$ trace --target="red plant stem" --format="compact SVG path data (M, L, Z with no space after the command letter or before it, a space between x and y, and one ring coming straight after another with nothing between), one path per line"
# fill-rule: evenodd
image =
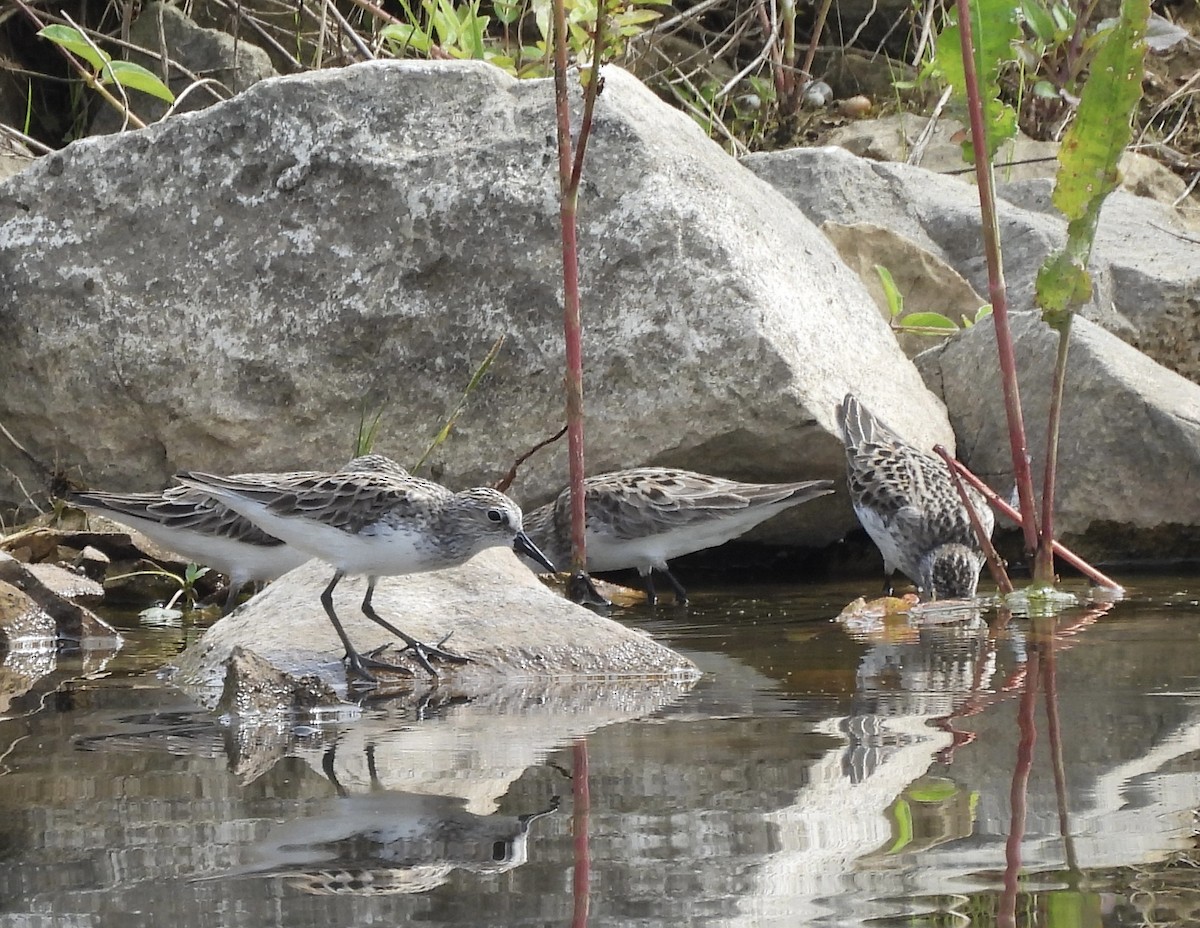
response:
M950 466L952 457L944 446L938 444L934 449L947 463L952 481L967 512L974 533L986 558L990 571L1001 593L1005 595L1013 592L1014 588L1005 570L1003 562L994 548L989 535L983 527L979 516L968 494L958 470Z
M574 163L569 182L570 189L577 195L582 173L587 146L591 132L595 102L602 88L602 79L600 74L607 17L607 0L603 0L598 5L595 31L593 35L593 53L590 78L584 93L584 107L576 149Z
M1034 583L1052 585L1054 581L1054 554L1053 549L1054 527L1053 513L1054 509L1061 416L1068 357L1072 314L1068 313L1059 331L1059 340L1052 385L1047 430L1045 469L1042 497L1042 514L1039 541L1034 568Z
M1016 524L1023 525L1022 516L964 465L955 459L949 458L948 462L952 469L957 471L969 483L983 494L991 506ZM1096 584L1120 592L1124 590L1122 586L1096 569L1057 541L1052 541L1053 553L1092 580Z
M958 13L964 72L979 194L984 250L988 268L989 290L1009 433L1014 476L1016 480L1021 512L1029 515L1021 520L1027 553L1033 554L1037 550L1038 537L1035 501L1016 370L1015 356L1007 312L1007 298L995 201L994 179L989 155L972 38L970 0L956 0Z
M572 186L573 166L570 131L569 94L567 84L567 27L563 0L553 0L555 28L555 93L559 163L564 299L564 335L567 367L565 381L568 434L569 485L571 490L572 571L582 571L586 562L584 493L583 486L585 476L582 379L582 345L576 212L578 186Z
M590 902L590 863L589 834L590 792L587 743L585 739L578 739L573 746L572 792L573 796L573 864L572 883L574 904L571 928L585 928L588 918Z
M1057 701L1056 642L1053 625L1055 618L1033 620L1035 631L1039 622L1046 621L1051 623L1050 634L1045 635L1046 649L1043 670L1043 684L1047 724L1047 733L1055 784L1059 820L1060 834L1064 843L1064 851L1067 869L1076 873L1078 867L1073 838L1070 831L1068 800L1063 757L1062 735Z
M1015 911L1021 864L1021 844L1025 830L1027 786L1032 765L1034 747L1036 742L1035 709L1037 685L1040 676L1038 647L1030 647L1024 687L1018 713L1019 737L1016 762L1010 789L1010 823L1006 846L1006 865L997 923L1001 928L1015 928Z

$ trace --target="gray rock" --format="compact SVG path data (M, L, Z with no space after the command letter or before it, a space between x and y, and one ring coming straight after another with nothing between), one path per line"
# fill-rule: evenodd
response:
M168 73L160 58L137 52L128 53L127 59L146 68L161 78L178 98L200 78L216 82L221 86L198 85L179 101L175 112L188 112L210 106L276 73L266 52L254 45L217 30L201 28L177 7L155 1L144 7L130 28L130 41L168 59L172 64ZM169 108L168 102L131 89L127 94L132 111L147 124L161 119ZM124 116L105 104L98 110L90 128L92 136L120 131L125 124Z
M418 639L432 643L453 632L445 647L471 659L469 663L439 665L438 695L472 695L532 680L561 682L597 678L695 679L693 663L647 636L573 604L551 592L507 550L491 548L458 568L380 580L373 601L378 614ZM313 561L284 576L211 628L176 660L174 682L192 691L224 689L220 702L228 709L261 711L274 702L282 708L298 693L305 694L299 702L309 709L326 694L345 691L346 681L341 644L318 599L333 574L329 566ZM365 618L359 610L366 580L345 579L335 591L334 606L356 648L365 653L379 645L401 645L389 632ZM379 674L389 689L427 693L434 685L426 673L402 654L389 649L379 656L415 669L413 678ZM201 692L196 697L210 705L213 699ZM252 652L257 661L249 661L239 650Z
M928 117L911 113L896 113L869 120L850 122L831 131L826 142L872 160L902 162L916 165L937 173L951 174L968 181L974 180L974 168L963 160L960 133L968 131L961 120L942 116L927 134ZM1001 145L994 160L996 181L1001 185L1032 179L1053 179L1057 176L1059 144L1055 142L1035 140L1018 131L1017 136ZM1120 160L1121 184L1127 192L1155 199L1169 207L1186 194L1187 185L1184 180L1155 159L1137 152L1126 152ZM1200 219L1200 205L1193 200L1186 209L1193 218ZM920 141L921 152L915 151Z
M97 638L110 639L118 637L115 630L92 612L54 589L61 579L55 571L45 571L43 567L23 564L4 551L0 551L0 582L21 592L21 598L11 603L12 611L6 613L12 621L0 622L7 627L0 634L0 638L39 637L65 636L71 638ZM25 606L26 599L36 605L36 614L29 613ZM79 577L79 586L93 587L92 582Z
M1106 331L1083 319L1076 319L1072 333L1059 454L1056 520L1058 534L1085 556L1098 560L1193 559L1200 543L1200 500L1194 476L1200 472L1200 387L1162 367ZM993 326L980 325L917 357L917 363L931 388L943 395L960 440L959 455L971 469L1006 497L1013 484L1007 429L996 364ZM1011 316L1029 450L1034 464L1035 486L1040 489L1051 376L1058 336L1032 312Z
M1200 246L1170 207L1117 190L1107 199L1102 212L1090 265L1094 286L1093 298L1081 313L1146 353L1153 359L1196 382L1200 382L1200 357L1194 349L1200 338ZM903 164L877 163L833 147L751 155L742 162L785 193L814 221L869 222L885 227L927 249L956 269L979 293L988 294L986 263L983 256L977 190L968 183ZM1065 236L1065 222L1041 209L1024 209L1002 200L997 208L1010 310L1033 309L1036 273L1047 256L1060 248ZM1027 181L1009 188L1024 204L1048 196L1049 181Z
M0 419L37 456L114 490L159 488L180 468L230 472L338 466L348 455L363 407L386 409L380 449L411 465L441 427L495 337L507 334L506 346L433 462L433 477L454 487L491 482L563 420L559 229L551 81L517 82L482 62L381 62L260 82L231 101L133 133L78 142L0 186L0 330L9 363L0 368ZM590 471L663 463L752 481L840 478L845 467L833 409L850 389L907 436L925 445L953 441L944 411L898 348L858 280L819 231L780 194L727 156L685 116L665 105L625 72L611 68L597 110L580 203ZM801 508L773 528L795 544L825 544L854 525L851 509L841 495ZM562 445L527 462L512 493L530 506L550 499L567 480ZM36 483L25 460L0 441L0 481L10 469Z

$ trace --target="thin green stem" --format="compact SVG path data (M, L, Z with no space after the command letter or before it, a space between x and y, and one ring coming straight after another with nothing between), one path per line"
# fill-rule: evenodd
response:
M1038 548L1035 560L1033 577L1035 584L1053 585L1054 579L1054 522L1053 518L1062 408L1064 393L1071 328L1072 313L1067 313L1059 329L1059 341L1053 378L1047 429L1045 469L1042 496L1042 514Z

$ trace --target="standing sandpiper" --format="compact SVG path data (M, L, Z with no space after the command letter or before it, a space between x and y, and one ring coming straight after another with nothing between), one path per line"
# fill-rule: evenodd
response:
M455 493L438 484L414 476L348 468L331 474L286 473L258 475L253 478L223 477L197 472L179 474L176 479L209 495L274 536L336 569L320 600L345 649L350 672L375 683L368 666L410 673L406 668L365 657L354 648L334 610L331 594L345 575L366 575L369 581L361 609L368 618L403 640L429 675L436 676L430 658L462 663L466 658L416 640L377 615L371 602L378 577L431 571L458 565L488 547L509 546L553 571L554 566L523 532L521 508L499 491L481 487Z
M847 394L837 414L846 450L849 489L855 513L883 556L886 593L892 594L891 578L897 568L916 584L923 600L974 597L984 557L968 516L944 460L913 448L868 411L853 395ZM981 493L968 487L973 506L989 538L994 525L994 516Z
M125 494L100 491L79 491L69 495L68 502L134 528L157 544L186 558L189 562L209 566L229 578L229 589L223 612L231 611L244 584L271 581L311 559L310 555L261 530L252 522L206 494L188 487L175 486L158 493L139 493ZM407 473L398 463L382 455L372 454L353 459L345 468L395 474ZM255 480L271 476L267 474L238 474L236 478ZM317 476L319 472L308 472L308 476Z
M833 482L825 480L777 484L743 483L684 470L655 467L646 467L592 476L585 481L586 545L587 569L592 572L636 568L642 577L650 605L658 601L651 572L658 569L668 580L679 604L687 604L687 592L668 568L669 559L719 545L737 537L785 509L833 492ZM565 565L571 558L570 521L570 494L567 488L553 501L530 513L524 522L530 538L556 562Z

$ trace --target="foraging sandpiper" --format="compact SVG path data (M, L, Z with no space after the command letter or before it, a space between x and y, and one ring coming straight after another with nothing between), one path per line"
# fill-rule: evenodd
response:
M839 408L838 417L846 450L849 489L855 513L883 556L886 593L892 594L891 578L897 568L916 584L923 600L974 597L984 557L969 518L944 461L911 446L866 409L853 395L848 394ZM968 487L968 495L989 538L994 525L994 515L979 491Z
M657 602L652 573L655 569L665 576L676 594L676 603L687 604L687 591L667 567L670 559L725 543L787 508L833 492L833 482L824 480L776 484L744 483L679 469L644 467L593 476L585 480L586 546L587 568L590 572L636 568L642 578L650 604ZM530 538L556 563L565 564L571 560L569 489L564 489L555 500L526 515L525 528Z

